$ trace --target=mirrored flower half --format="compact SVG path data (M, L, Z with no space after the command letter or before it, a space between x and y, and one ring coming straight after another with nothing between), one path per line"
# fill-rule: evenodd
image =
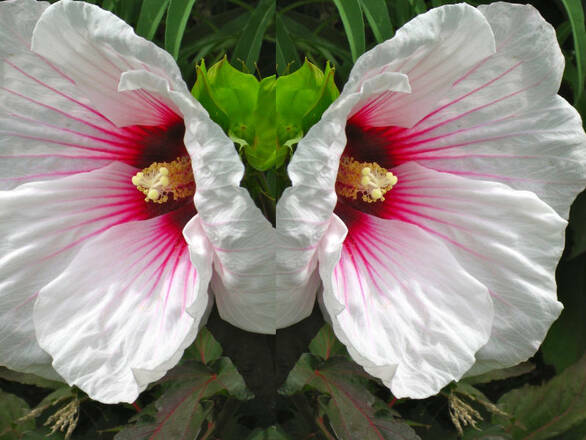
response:
M563 70L563 58L553 29L532 6L497 3L477 9L464 4L439 7L419 16L397 31L396 36L359 57L340 96L300 143L288 169L292 184L276 207L281 272L297 273L288 305L288 324L305 317L314 301L314 293L307 288L318 270L323 282L322 307L353 358L370 373L382 379L396 397L423 398L434 394L453 379L523 362L535 352L562 308L556 297L554 270L562 252L568 207L586 182L586 139L578 113L557 94Z
M229 267L224 254L243 256L257 233L271 227L239 184L244 168L229 139L188 92L172 56L138 36L123 21L93 5L65 0L52 4L23 0L0 3L0 158L0 226L3 238L0 248L0 362L10 368L62 379L85 390L92 398L106 403L135 401L138 393L176 364L206 318L212 302L207 293L213 267ZM218 304L245 303L239 313L245 313L248 303L238 296L225 299L218 288ZM273 316L255 323L260 330L274 331ZM222 270L213 277L223 281ZM237 283L232 276L224 284ZM257 313L270 306L263 303Z

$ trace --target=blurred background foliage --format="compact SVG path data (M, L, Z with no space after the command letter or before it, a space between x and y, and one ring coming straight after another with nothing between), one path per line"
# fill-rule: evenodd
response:
M222 321L214 310L207 326L176 368L142 394L135 404L105 405L89 400L80 390L32 376L0 369L0 440L25 439L189 439L258 440L341 439L345 440L396 439L525 439L586 440L586 211L586 195L580 195L572 207L564 254L557 270L558 294L565 307L536 356L526 363L451 384L438 395L424 400L395 399L386 388L353 363L316 308L309 318L273 336L252 334L239 330ZM335 70L335 84L341 89L356 58L379 42L392 37L396 29L426 9L457 1L435 0L219 0L97 0L89 1L115 13L135 28L137 33L166 49L176 59L190 89L196 81L195 66L204 60L208 67L226 57L235 68L260 78L291 73L300 68L305 58L323 69L328 61ZM586 117L586 34L584 20L584 6L580 0L536 0L516 2L533 4L555 28L566 59L566 69L560 93ZM286 182L285 166L261 172L248 167L244 182L269 218L274 214L263 198L275 203ZM488 1L467 1L475 6Z

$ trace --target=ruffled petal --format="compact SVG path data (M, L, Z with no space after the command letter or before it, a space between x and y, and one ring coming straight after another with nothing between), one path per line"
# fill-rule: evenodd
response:
M346 207L337 210L348 227L348 235L344 238L344 226L339 218L334 215L331 227L320 246L320 273L324 283L323 300L337 336L347 347L351 356L371 374L380 378L396 397L424 398L437 393L452 380L457 380L473 365L475 352L487 342L492 324L492 303L486 287L470 275L458 262L442 242L420 228L400 221L380 219Z
M556 299L555 269L563 250L564 234L567 223L549 206L531 192L514 190L500 183L472 180L427 169L414 163L407 163L392 170L400 181L390 192L384 205L375 213L386 218L400 220L421 228L442 241L465 269L488 288L494 304L495 315L490 341L476 355L478 362L474 369L476 373L515 365L533 355L545 337L550 326L562 310L562 305Z
M187 88L181 77L180 71L171 56L151 42L137 36L131 27L122 20L109 12L89 3L64 0L50 6L43 14L35 27L32 42L33 50L58 66L75 83L77 88L89 99L98 111L107 117L118 126L139 125L161 125L177 112L172 102L143 90L137 90L130 92L119 92L118 87L122 72L134 70L146 70L168 81L172 89L187 93Z
M547 203L554 207L562 217L567 218L569 207L576 194L586 186L586 139L579 114L563 98L556 96L562 76L564 59L557 41L555 31L532 6L503 3L495 3L479 8L492 27L496 40L496 53L460 75L454 82L445 98L438 102L429 114L410 129L398 129L395 122L389 117L385 129L375 129L365 120L356 119L357 125L372 128L366 135L380 139L376 142L386 151L383 166L391 167L407 161L416 161L430 168L476 179L500 181L514 188L531 190Z
M205 110L190 95L171 90L168 83L150 72L130 71L122 75L120 87L125 90L150 90L172 101L183 116L186 130L184 141L191 160L196 186L194 198L201 224L213 249L214 273L211 283L220 315L224 319L234 325L248 331L272 334L276 333L275 318L275 230L254 203L247 190L239 187L244 171L244 167L232 142L217 124L212 121ZM188 239L191 234L191 228L188 224L184 232Z
M447 94L453 82L478 62L493 54L495 50L494 35L486 19L476 8L465 4L445 6L433 9L416 17L401 28L392 39L380 44L360 57L353 68L342 95L360 87L368 79L386 72L399 72L407 75L411 86L411 94L398 94L389 90L371 97L368 101L353 110L366 125L373 126L387 126L391 120L393 126L410 127L427 114L437 102Z
M32 315L34 302L41 288L61 273L71 260L82 244L111 227L128 221L146 218L143 197L129 182L136 169L124 164L113 164L98 170L50 181L25 184L11 191L0 191L0 228L3 237L0 248L0 362L12 369L48 376L55 376L49 356L40 349L36 341Z
M197 224L192 224L190 244L197 246L197 258L190 259L190 254L181 232L185 219L192 211L183 209L144 221L128 223L114 227L87 243L58 277L41 289L33 312L38 342L54 359L53 366L70 384L79 386L93 399L106 403L133 402L149 383L160 378L179 361L185 348L193 342L209 303L207 290L211 272L211 249L203 232Z
M364 98L382 90L393 90L399 93L409 93L410 89L406 75L394 73L385 73L371 78L363 83L359 89L343 94L324 114L321 120L311 128L305 137L300 141L288 167L288 174L294 186L286 189L277 204L277 253L276 257L277 309L277 328L282 328L295 323L308 316L312 310L319 281L316 268L318 244L328 227L337 199L334 189L340 157L345 147L346 141L345 126L348 115Z

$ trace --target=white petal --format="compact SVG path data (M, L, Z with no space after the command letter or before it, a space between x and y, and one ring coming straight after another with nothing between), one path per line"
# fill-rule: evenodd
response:
M316 270L318 243L327 229L337 199L334 188L340 158L346 142L345 127L347 118L352 108L368 96L383 89L407 94L410 90L406 75L394 73L386 73L371 78L363 83L359 89L343 94L324 114L321 120L311 128L305 137L300 141L288 167L288 173L293 185L285 190L277 205L277 240L278 248L276 257L277 285L277 328L282 328L295 323L308 316L312 311L319 280Z
M0 60L15 53L16 51L29 49L34 26L42 13L49 6L48 2L29 0L8 0L0 3L0 41L2 42L0 46Z
M320 272L324 285L323 299L337 336L347 346L352 357L371 374L382 379L396 397L424 398L436 393L451 381L460 378L475 362L474 354L488 339L492 322L492 304L486 287L470 276L440 241L418 227L400 221L379 219L348 208L342 214L353 223L342 245L344 227L338 217L334 215L332 227L322 242L320 250Z
M400 182L388 194L384 209L379 214L385 217L404 221L419 226L442 240L465 269L488 288L494 303L495 315L490 342L477 353L478 362L474 370L479 372L516 365L534 354L545 337L550 325L559 315L563 306L556 299L555 269L564 247L564 234L567 223L550 207L530 192L514 190L500 183L474 180L426 169L414 163L408 163L393 169Z
M569 207L576 194L586 186L586 139L579 114L563 99L556 95L562 77L564 58L557 42L555 31L532 6L501 3L479 7L495 33L497 52L457 78L446 97L421 121L414 127L389 137L388 146L394 165L411 159L430 168L484 180L498 180L514 188L531 190L556 209L561 216L567 218ZM386 125L397 125L390 119Z
M359 112L361 120L370 126L387 126L390 119L395 126L408 127L413 125L429 112L433 105L446 94L454 81L476 63L493 54L495 49L494 36L488 22L478 10L466 4L441 6L418 16L399 29L393 38L377 46L360 57L353 68L343 94L359 87L367 79L385 72L401 72L408 76L412 91L411 94L399 94L389 91L370 98L369 102L359 108L354 109L353 113Z
M46 375L53 375L49 356L40 349L35 338L32 315L34 302L40 289L63 271L84 242L112 226L126 221L144 218L142 195L129 182L136 169L123 164L114 164L95 171L51 181L25 184L11 191L0 191L0 228L3 237L0 246L0 362L12 369Z
M133 402L149 383L160 378L179 361L185 348L193 342L208 305L207 289L211 272L211 250L200 228L192 225L192 243L205 248L198 249L198 254L206 257L194 259L195 266L190 262L188 249L174 218L184 213L175 211L168 214L143 221L128 223L114 227L87 243L60 276L41 289L34 312L35 325L40 345L54 358L53 365L68 383L78 385L93 399L106 403Z
M179 115L172 113L158 127L118 127L100 113L80 90L72 79L59 68L39 55L30 51L28 47L32 33L33 12L40 13L37 3L28 1L2 3L2 20L8 21L7 28L12 30L11 38L19 41L20 45L6 46L14 42L9 38L3 39L0 46L9 50L0 54L0 182L3 189L8 189L27 181L46 180L95 169L117 160L144 168L144 152L153 138L164 139L161 134L171 127L180 123ZM20 35L15 27L23 27Z
M101 113L105 115L118 126L138 124L145 125L158 125L165 121L175 110L173 103L142 90L127 92L118 92L118 86L122 72L134 70L143 70L148 71L168 81L172 89L188 93L178 68L170 55L152 43L136 35L131 27L114 15L94 5L82 2L64 0L50 6L43 14L35 27L32 43L33 50L59 66Z

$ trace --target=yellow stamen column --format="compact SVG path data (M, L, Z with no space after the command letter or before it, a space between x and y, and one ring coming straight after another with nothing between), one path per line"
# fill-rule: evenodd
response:
M391 172L373 162L359 162L350 157L341 157L336 184L336 192L341 196L355 200L360 193L362 201L370 203L385 200L384 194L390 190L398 181L397 177Z

